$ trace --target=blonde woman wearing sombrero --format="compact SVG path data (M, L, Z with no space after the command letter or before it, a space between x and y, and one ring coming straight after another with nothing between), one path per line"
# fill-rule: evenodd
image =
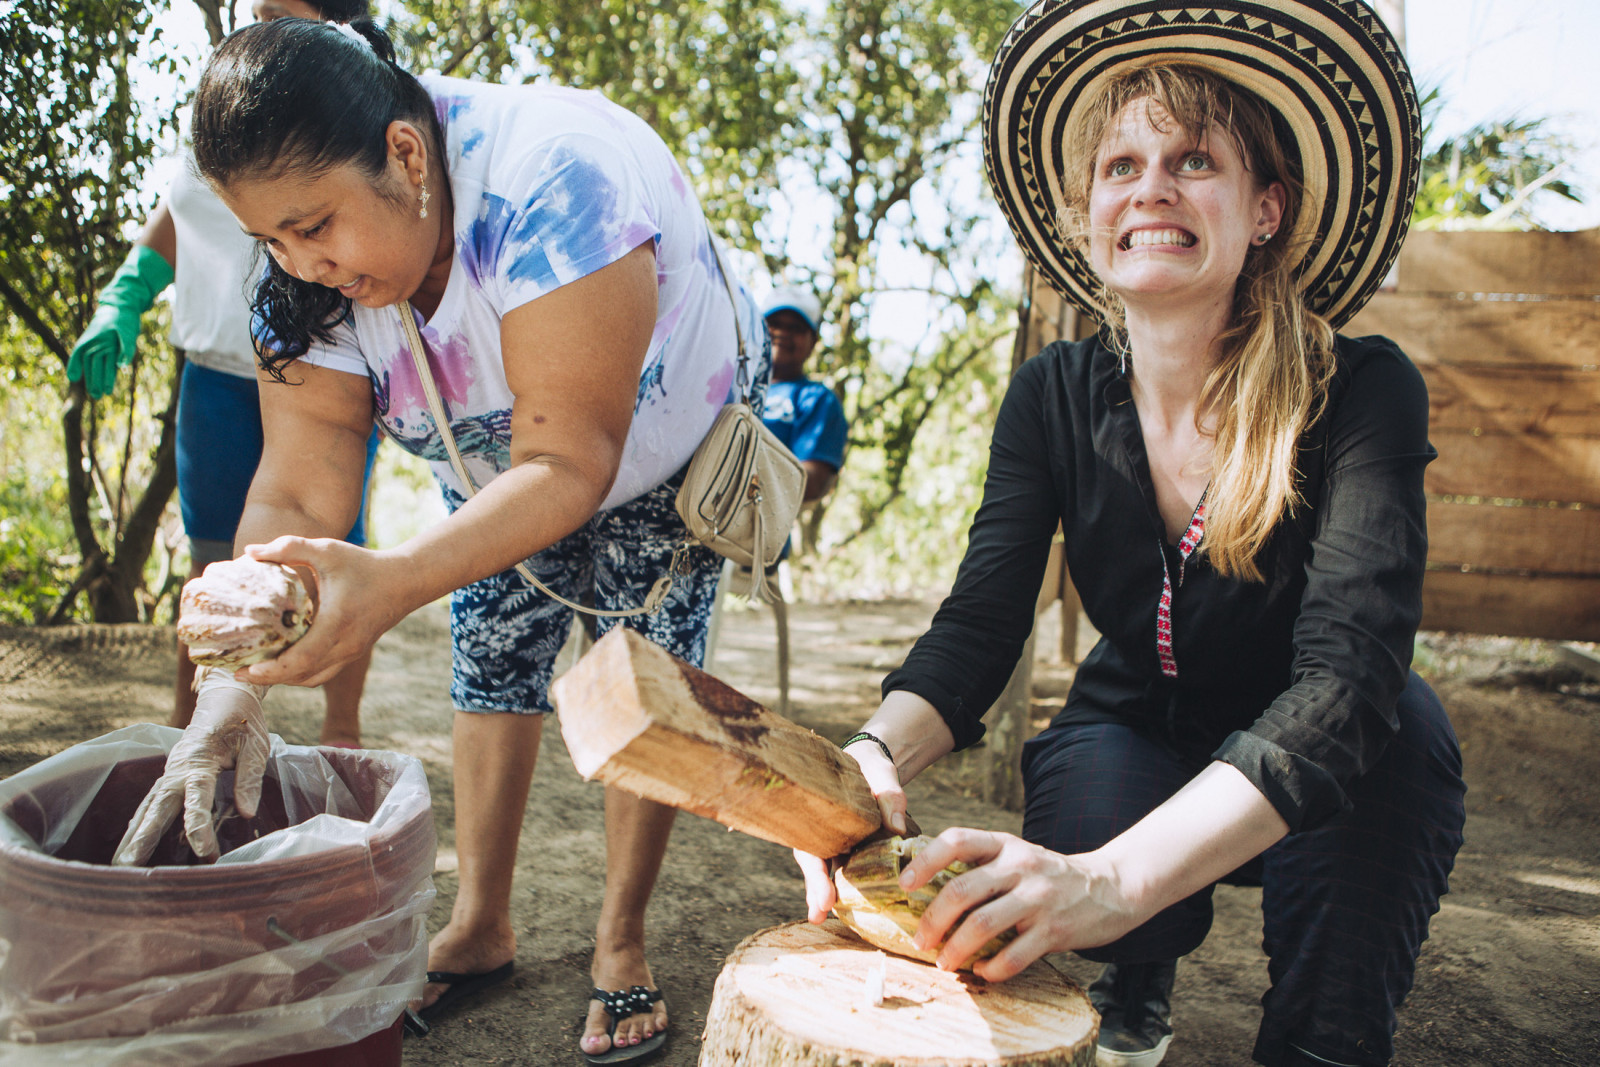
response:
M998 198L1031 262L1063 292L1107 323L1098 338L1048 347L1016 374L995 426L986 490L953 591L902 667L885 680L883 705L846 748L870 779L890 827L905 831L905 782L947 752L975 743L1027 637L1051 538L1061 524L1071 575L1101 639L1079 668L1064 708L1023 753L1027 801L1023 835L948 829L907 868L907 889L958 858L977 867L943 889L922 920L918 940L956 967L999 930L1019 935L976 973L1000 981L1048 952L1070 950L1108 965L1090 992L1102 1014L1099 1063L1151 1067L1167 1052L1175 961L1201 944L1211 924L1211 888L1221 879L1260 883L1270 979L1253 1058L1264 1065L1387 1064L1399 1006L1461 840L1463 788L1457 742L1438 699L1410 669L1427 545L1422 471L1430 459L1426 393L1418 372L1391 341L1334 334L1376 288L1397 253L1414 194L1419 150L1414 89L1389 36L1368 9L1350 0L1248 0L1192 10L1072 0L1030 8L1001 47L986 94L986 163ZM834 902L821 860L802 856L813 922Z

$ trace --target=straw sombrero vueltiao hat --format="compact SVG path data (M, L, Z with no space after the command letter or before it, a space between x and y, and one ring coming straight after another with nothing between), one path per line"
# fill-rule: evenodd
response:
M1288 241L1303 254L1296 268L1309 305L1338 326L1352 317L1374 293L1396 258L1410 218L1419 174L1420 122L1415 88L1398 45L1373 11L1358 0L1227 0L1196 6L1122 0L1039 0L1016 21L998 51L984 95L984 158L991 186L1025 254L1058 292L1092 313L1097 281L1088 264L1058 233L1055 219L1061 200L1063 134L1074 108L1112 77L1133 66L1169 60L1203 67L1255 93L1282 115L1297 141L1306 194Z

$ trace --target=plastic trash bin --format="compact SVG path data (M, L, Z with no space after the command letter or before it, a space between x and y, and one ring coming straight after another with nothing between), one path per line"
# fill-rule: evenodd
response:
M224 812L217 830L224 855L214 864L198 866L181 835L181 819L167 832L148 868L111 867L110 856L181 731L140 724L85 742L0 782L0 1065L209 1065L316 1062L400 1064L398 1020L408 1002L421 997L426 964L426 915L431 904L435 838L426 779L418 760L390 752L287 746L275 735L259 812L251 821ZM345 1048L350 1053L335 1061L317 1059L318 1050ZM219 805L233 794L230 771L218 787Z

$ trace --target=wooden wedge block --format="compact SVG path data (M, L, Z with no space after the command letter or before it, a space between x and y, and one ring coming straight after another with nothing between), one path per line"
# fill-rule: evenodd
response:
M729 827L775 843L827 857L841 854L878 829L882 820L875 800L856 763L832 743L759 705L731 687L656 646L632 630L618 627L609 633L551 687L563 737L579 773L646 798L713 819Z

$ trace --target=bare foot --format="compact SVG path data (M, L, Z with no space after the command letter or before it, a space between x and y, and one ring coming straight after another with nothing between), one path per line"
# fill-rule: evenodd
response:
M590 974L595 987L612 992L627 990L639 985L654 992L656 987L640 946L635 945L604 953L597 948ZM615 1047L630 1047L668 1028L668 1016L664 1000L657 1000L651 1010L628 1016L617 1021L614 1042ZM603 1053L613 1048L613 1039L608 1037L609 1015L599 1001L591 999L580 1048L589 1055Z
M474 974L491 971L514 959L516 945L514 933L504 932L467 930L451 922L430 940L428 970ZM421 1008L431 1007L449 986L444 983L429 983L425 987Z

